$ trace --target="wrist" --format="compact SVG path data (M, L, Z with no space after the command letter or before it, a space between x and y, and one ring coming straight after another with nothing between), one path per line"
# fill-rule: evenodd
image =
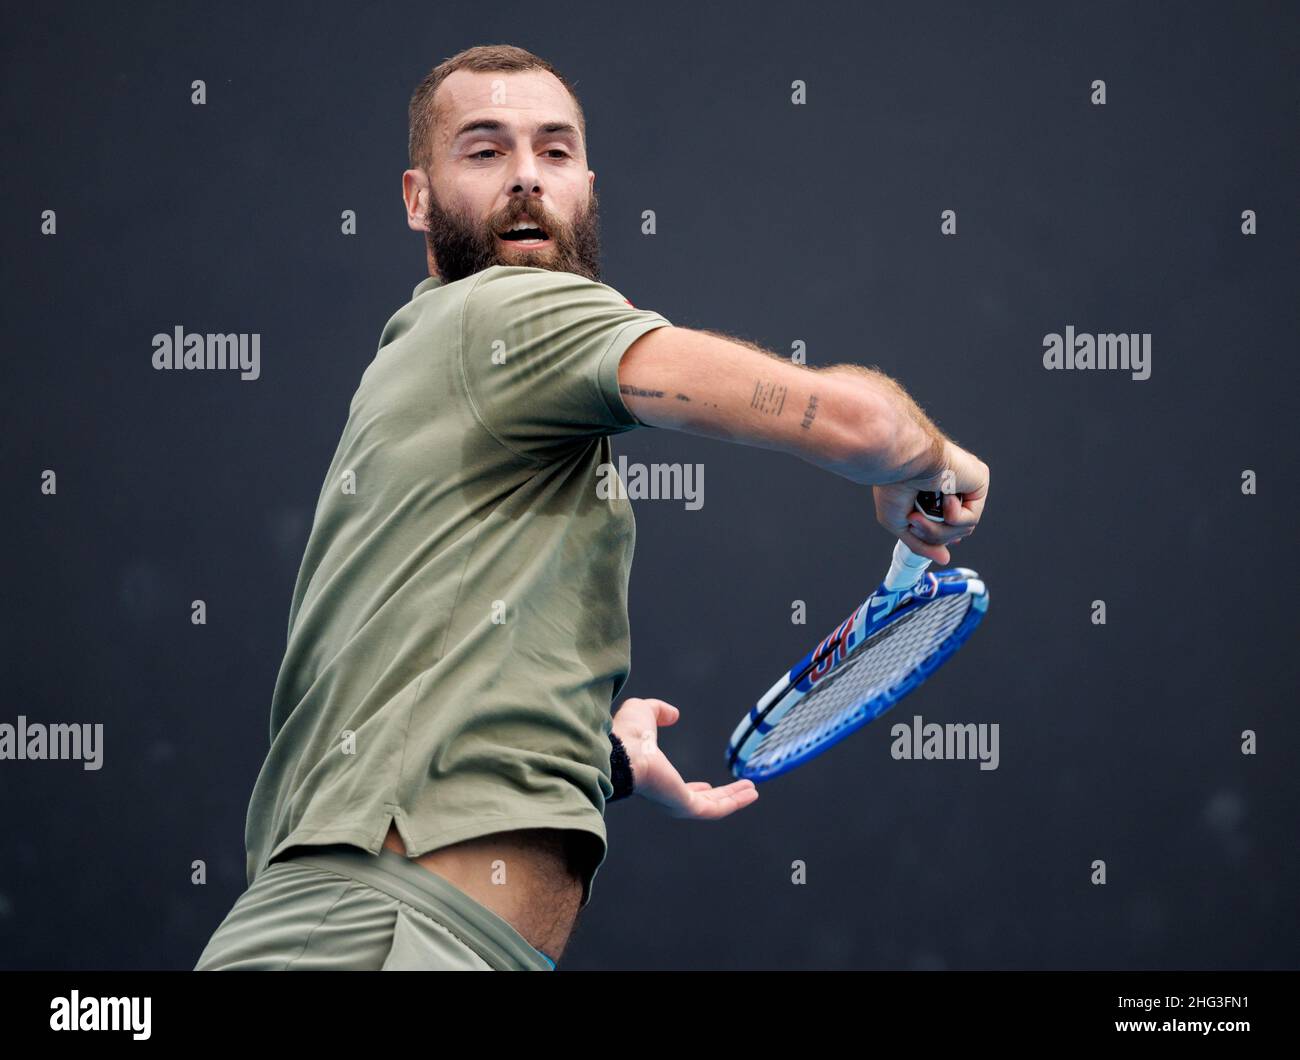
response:
M911 482L917 480L938 479L950 465L949 443L942 433L918 410L900 410L900 422L897 434L896 465L889 479L889 483Z

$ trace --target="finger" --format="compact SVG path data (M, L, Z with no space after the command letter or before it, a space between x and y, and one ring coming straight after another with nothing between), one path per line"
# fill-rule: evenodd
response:
M932 544L916 536L910 528L900 536L900 540L913 552L941 565L947 565L950 561L950 556L946 548L942 545Z
M953 524L960 516L962 511L962 501L960 496L955 493L950 494L944 494L942 497L942 511L945 523Z
M646 697L642 697L637 700L638 705L649 711L649 722L657 727L675 724L680 719L680 710L673 705L661 699Z
M756 784L751 780L746 778L716 787L706 781L692 782L687 786L692 787L700 785L702 789L716 796L749 790L756 790Z
M963 535L967 530L963 527L951 527L943 523L938 523L930 520L917 512L909 521L909 531L921 540L933 546L942 546Z
M931 544L941 544L940 536L942 532L941 528L943 524L932 521L922 514L914 511L908 517L906 529L916 537Z
M704 800L714 801L751 791L756 791L756 786L752 780L743 779L725 785L715 786L706 781L690 782L685 786Z
M989 483L987 472L980 484L963 491L963 506L967 508L981 508L988 495Z
M977 509L967 507L953 495L947 495L945 499L945 517L944 526L959 527L972 527L978 523L980 516Z
M953 528L951 532L946 531L942 536L940 541L935 543L949 546L963 540L971 534L974 528L967 526L968 527Z
M743 780L720 788L694 793L689 814L696 819L712 820L722 818L756 801L759 793L752 781Z
M970 531L970 525L950 526L945 523L937 523L919 515L910 522L910 528L922 539L933 545L940 546L949 544L967 535Z
M916 534L936 544L952 537L955 530L962 530L977 521L960 503L953 500L953 510L947 512L943 521L935 520L918 511L911 512L908 516L909 527L915 528Z

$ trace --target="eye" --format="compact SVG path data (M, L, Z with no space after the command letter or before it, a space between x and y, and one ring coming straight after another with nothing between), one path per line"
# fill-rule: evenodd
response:
M562 149L552 149L547 152L549 154L557 154L563 157L568 157L568 153Z
M485 154L490 153L495 154L500 153L493 149L483 149L472 153L469 157L476 159Z

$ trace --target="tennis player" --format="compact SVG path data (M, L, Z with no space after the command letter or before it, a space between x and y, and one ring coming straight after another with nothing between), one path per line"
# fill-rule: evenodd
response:
M668 428L794 454L856 482L875 485L877 519L916 550L946 564L949 545L972 532L983 507L988 468L944 437L895 382L857 365L813 371L722 335L680 328L600 282L597 207L582 109L569 83L545 61L517 47L474 47L442 63L419 85L410 103L410 167L402 177L409 226L426 234L428 274L383 329L377 353L363 374L321 492L293 596L286 649L271 703L270 748L252 795L246 826L248 887L212 936L196 969L552 969L562 955L606 852L605 806L634 792L682 818L714 821L755 802L754 783L685 782L659 747L658 730L679 720L679 710L662 700L629 698L610 719L630 666L627 590L636 527L628 500L597 488L601 465L612 464L610 436L641 426ZM944 526L912 511L917 490L942 488L949 470Z

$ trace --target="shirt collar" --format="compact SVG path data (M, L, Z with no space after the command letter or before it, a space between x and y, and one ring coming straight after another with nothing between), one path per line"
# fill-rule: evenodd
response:
M434 275L428 277L416 286L413 291L412 298L413 299L426 292L437 288L444 285L440 276Z

